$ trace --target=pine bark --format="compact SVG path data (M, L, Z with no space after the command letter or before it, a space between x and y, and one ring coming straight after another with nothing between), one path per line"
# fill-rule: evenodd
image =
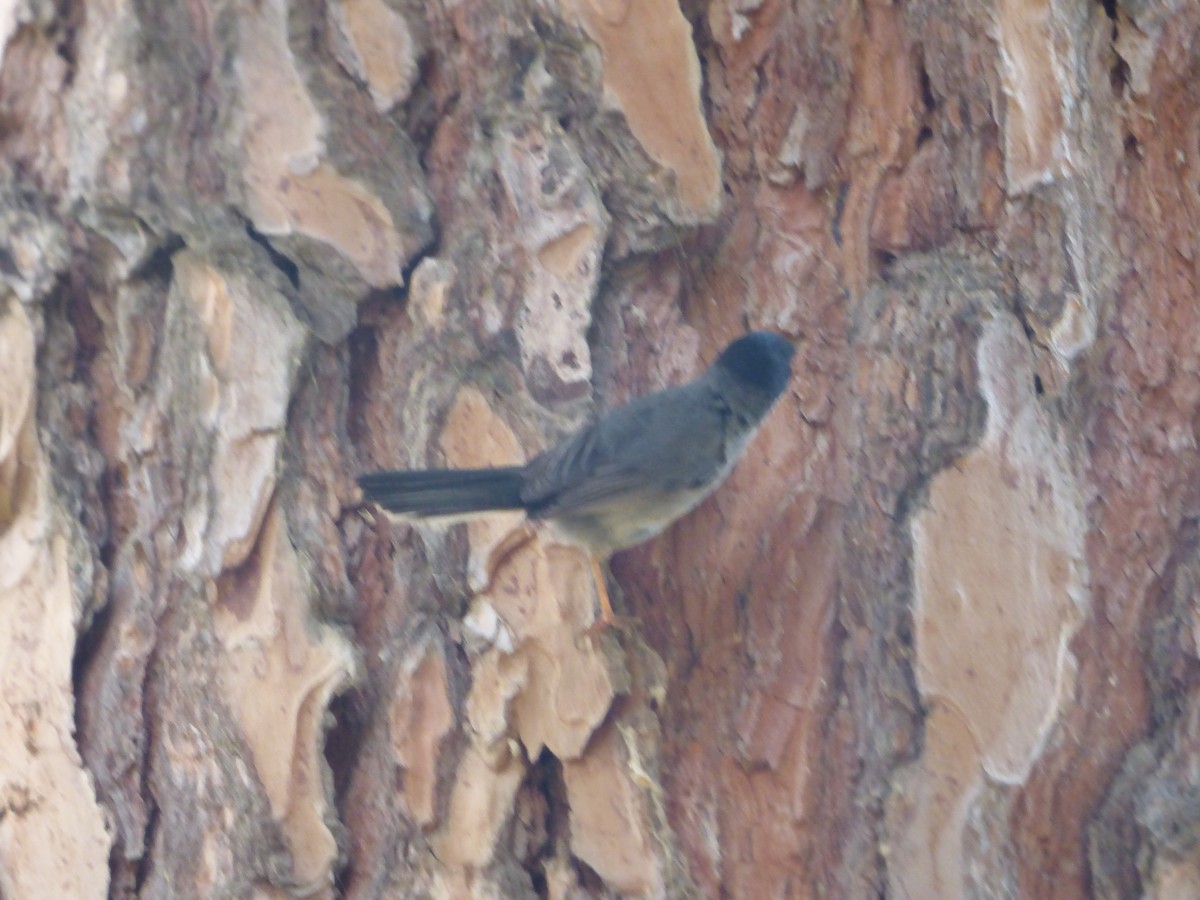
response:
M1200 452L1200 7L1193 3L1020 0L601 2L594 0L260 0L254 3L0 0L0 759L0 893L5 897L1200 897ZM394 525L361 504L353 479L370 468L514 465L625 398L690 378L746 327L776 329L798 340L793 384L723 488L662 537L612 559L610 586L631 625L597 635L587 560L543 533L524 544L517 514L451 529Z

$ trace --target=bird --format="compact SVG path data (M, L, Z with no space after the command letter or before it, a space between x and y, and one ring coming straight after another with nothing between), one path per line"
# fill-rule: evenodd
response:
M790 381L795 347L791 340L770 331L753 331L729 343L707 370L688 383L640 396L610 411L522 465L480 469L389 470L369 472L356 479L366 499L402 521L470 518L491 512L522 510L530 520L551 523L561 537L587 551L596 585L603 627L615 621L600 563L614 553L649 540L698 505L723 482Z

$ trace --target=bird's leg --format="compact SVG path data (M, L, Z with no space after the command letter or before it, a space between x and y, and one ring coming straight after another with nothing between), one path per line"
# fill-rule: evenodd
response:
M603 629L612 625L615 619L609 596L605 577L600 565L599 559L593 554L589 553L588 555L594 577L601 613L599 621L594 623L593 627Z

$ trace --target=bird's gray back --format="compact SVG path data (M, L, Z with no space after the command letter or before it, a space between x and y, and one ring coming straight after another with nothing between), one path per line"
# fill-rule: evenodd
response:
M567 440L536 457L528 466L521 496L531 513L542 518L560 515L564 510L612 500L619 495L646 491L649 484L668 492L702 487L717 476L724 463L724 441L727 407L705 377L690 383L639 398L611 412Z

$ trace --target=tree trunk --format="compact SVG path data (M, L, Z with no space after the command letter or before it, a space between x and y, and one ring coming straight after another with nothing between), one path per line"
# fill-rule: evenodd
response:
M983 0L529 2L0 0L0 792L0 889L4 897L1080 897L1200 897L1200 272L1200 4ZM747 327L776 329L798 340L794 380L725 486L662 537L612 559L610 585L630 626L592 634L593 585L581 554L543 534L524 544L517 514L452 528L394 525L361 503L353 479L369 468L512 465L624 399L692 376Z

